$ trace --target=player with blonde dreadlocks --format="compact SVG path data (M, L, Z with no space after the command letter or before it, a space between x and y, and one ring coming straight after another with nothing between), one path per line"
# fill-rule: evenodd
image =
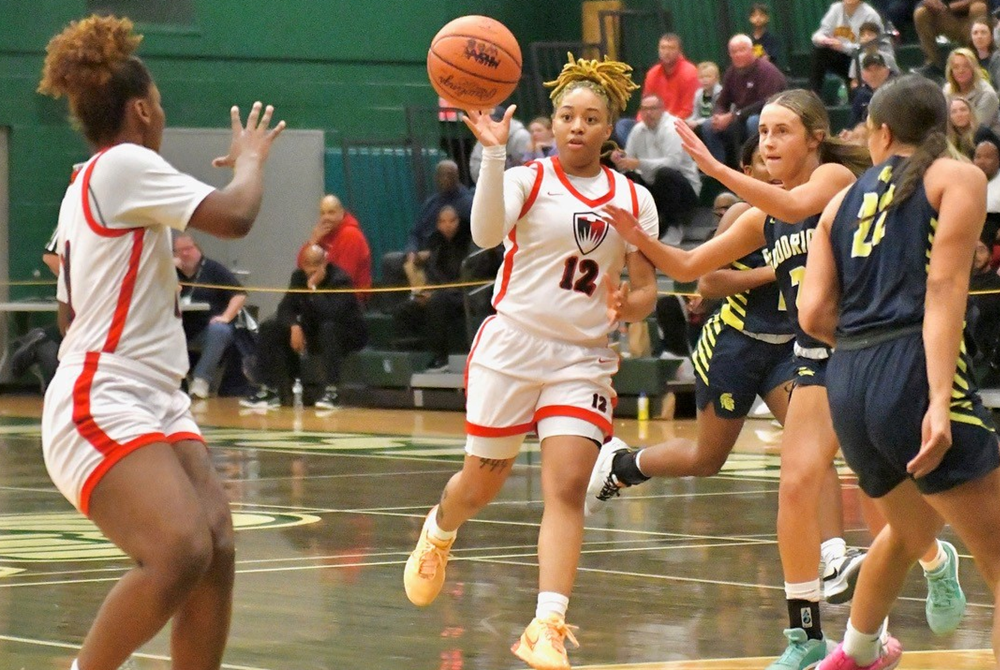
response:
M614 61L575 60L572 56L553 86L553 129L558 155L504 171L507 139L514 106L496 123L486 110L470 110L466 122L485 149L472 212L472 238L483 249L505 244L504 261L496 279L493 302L498 314L485 320L474 341L467 365L467 439L464 466L447 484L438 505L431 510L403 575L407 596L418 607L431 603L442 588L448 556L458 528L497 495L513 466L526 433L537 430L542 452L541 476L544 507L538 539L539 587L535 617L511 650L533 668L570 668L563 640L576 641L565 621L582 542L584 494L600 445L611 436L615 393L610 382L619 358L608 346L608 334L616 320L639 321L651 313L656 297L653 267L604 220L603 207L614 204L632 213L648 233L655 236L658 224L656 207L648 191L600 164L602 146L611 134L613 117L624 109L633 88L628 66ZM619 283L621 271L627 264L631 285Z

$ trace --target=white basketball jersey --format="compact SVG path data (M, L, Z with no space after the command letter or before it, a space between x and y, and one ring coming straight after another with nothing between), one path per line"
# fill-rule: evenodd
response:
M602 208L610 203L633 213L646 232L655 238L658 228L656 208L648 191L620 174L606 168L595 178L579 178L566 175L557 157L539 160L517 170L534 171L534 181L517 221L504 240L505 255L495 283L493 304L497 312L526 330L540 336L578 344L593 345L606 343L608 330L606 292L603 282L606 274L618 283L627 253L635 251L604 219Z
M183 231L196 208L214 188L176 170L154 151L132 144L120 144L93 156L68 188L59 213L57 249L61 259L57 298L71 308L72 322L59 350L61 361L81 359L88 354L112 355L140 363L179 382L188 370L187 350L177 299L178 282L172 254L171 228Z

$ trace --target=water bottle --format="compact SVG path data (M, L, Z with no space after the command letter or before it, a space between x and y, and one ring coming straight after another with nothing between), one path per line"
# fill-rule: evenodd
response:
M295 378L292 388L293 402L293 406L295 410L301 410L303 407L303 385L300 378Z
M645 392L640 392L637 401L637 419L641 422L649 420L649 399Z
M837 92L837 106L846 106L848 103L848 91L846 83L841 79Z

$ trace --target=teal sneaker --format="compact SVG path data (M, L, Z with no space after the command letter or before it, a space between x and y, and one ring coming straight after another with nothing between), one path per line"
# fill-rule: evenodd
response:
M828 642L825 637L819 640L809 639L805 630L798 628L792 628L782 631L789 642L785 651L775 662L768 666L766 670L810 670L816 667L830 652Z
M955 547L949 542L939 541L947 558L945 563L932 572L924 572L928 585L928 595L925 608L926 620L933 633L940 635L951 633L956 630L964 614L966 606L966 597L960 586L958 569L959 559Z

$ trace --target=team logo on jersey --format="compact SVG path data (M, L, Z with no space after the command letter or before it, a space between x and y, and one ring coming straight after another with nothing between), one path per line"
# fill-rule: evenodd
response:
M573 221L575 241L582 254L587 255L599 247L606 237L610 226L606 221L593 212L574 213Z
M735 402L733 397L731 393L724 393L720 395L720 404L723 409L731 412L735 410Z

